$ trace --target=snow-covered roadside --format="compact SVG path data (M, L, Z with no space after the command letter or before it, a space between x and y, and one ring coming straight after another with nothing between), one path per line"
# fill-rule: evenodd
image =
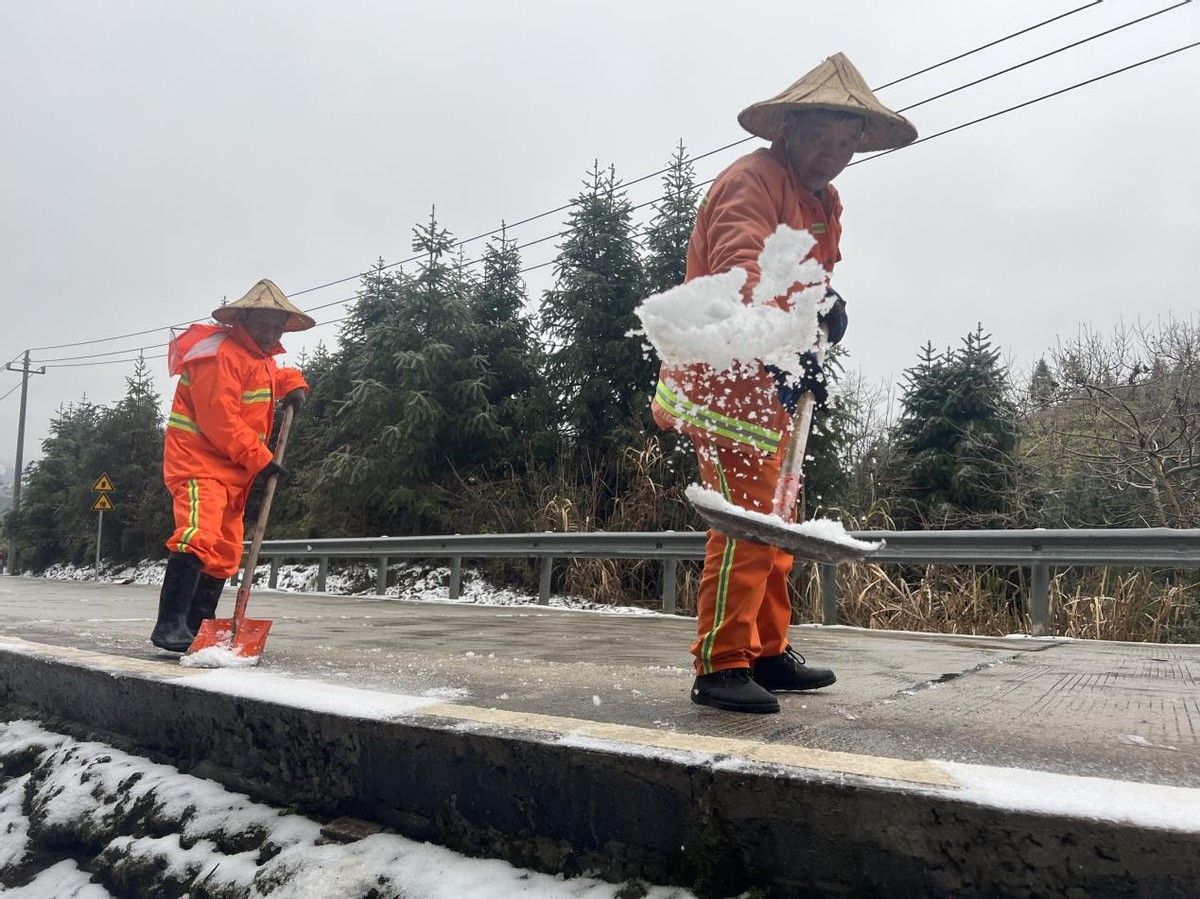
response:
M450 568L412 563L398 563L389 567L389 584L385 596L420 601L451 602L495 606L523 606L537 604L536 596L491 584L475 569L463 567L460 597L454 601L449 598ZM350 563L340 566L332 565L326 579L326 594L350 596L375 596L376 567L367 563ZM144 560L133 566L101 565L100 580L109 583L157 585L162 583L166 560ZM612 605L577 596L559 595L549 597L549 607L553 608L633 615L654 615L662 613L649 608ZM307 593L316 592L318 564L282 564L279 569L276 589L284 592ZM37 576L53 580L92 581L96 575L93 567L63 563L50 566ZM271 567L264 563L255 568L255 589L267 589Z
M0 894L27 899L110 899L110 888L122 895L179 895L201 885L205 896L245 899L355 899L369 895L381 899L493 899L497 897L583 897L587 899L688 899L694 895L683 889L628 883L620 886L586 877L568 879L517 868L504 861L475 859L388 833L377 833L346 845L324 839L318 822L253 802L216 784L94 742L80 742L27 721L0 723L0 878ZM58 849L39 864L36 850Z

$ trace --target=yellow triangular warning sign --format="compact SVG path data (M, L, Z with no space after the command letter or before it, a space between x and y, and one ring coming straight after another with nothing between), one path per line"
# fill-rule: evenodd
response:
M104 472L91 488L93 491L104 492L114 492L115 488L110 480L108 475Z
M96 499L91 507L93 511L111 511L114 509L114 505L106 493L101 493Z

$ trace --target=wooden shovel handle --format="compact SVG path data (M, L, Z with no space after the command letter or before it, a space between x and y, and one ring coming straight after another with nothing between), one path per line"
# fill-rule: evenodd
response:
M252 539L250 550L246 558L242 579L237 594L233 619L234 637L240 621L244 618L258 556L263 540L271 506L278 479L278 474L272 474L267 480ZM294 413L294 407L288 403L285 407L273 457L273 461L281 465L286 449L288 436Z
M780 472L772 504L772 514L789 523L794 517L799 491L803 481L803 466L815 403L815 399L812 394L806 392L801 399L799 407L792 418L791 429L785 449Z
M772 514L789 523L794 517L799 492L803 481L803 468L807 443L810 432L815 405L815 398L811 392L806 392L802 397L792 418L791 427L772 504ZM822 324L819 328L815 352L819 363L823 363L828 341L828 328Z

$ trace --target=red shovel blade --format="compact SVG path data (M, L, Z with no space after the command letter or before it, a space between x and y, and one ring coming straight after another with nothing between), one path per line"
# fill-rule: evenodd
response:
M184 657L193 656L206 650L218 650L205 655L210 664L200 665L200 658L186 663L201 667L222 667L222 651L234 657L227 660L231 664L257 664L263 650L272 622L271 620L244 618L237 622L236 631L234 618L204 620L192 644L186 652Z

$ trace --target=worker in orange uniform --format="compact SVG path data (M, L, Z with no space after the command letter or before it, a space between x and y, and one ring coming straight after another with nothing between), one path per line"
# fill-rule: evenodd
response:
M760 279L758 260L766 239L781 225L809 231L817 242L810 255L826 269L827 295L817 312L832 344L840 339L848 323L843 300L828 286L828 276L839 259L841 202L831 181L845 169L854 153L900 147L916 139L916 130L905 118L881 105L847 57L839 53L829 58L776 97L743 109L737 120L746 130L772 143L734 161L716 179L701 204L688 248L686 280L717 274L742 266L747 272L744 302ZM836 682L833 671L809 666L787 639L792 612L787 583L793 557L775 547L731 539L709 530L698 599L698 636L692 647L696 677L691 694L693 702L730 711L768 713L781 709L773 693L821 688ZM793 372L760 367L742 378L701 365L662 368L652 409L660 427L681 429L694 439L702 483L740 507L769 514L796 403L808 391L820 404L826 400L825 380L816 356L800 347ZM792 306L787 295L773 300L785 310Z
M298 411L306 401L308 386L298 369L278 367L273 357L285 351L279 341L284 332L311 329L316 322L294 306L273 282L263 279L238 301L218 308L212 314L218 325L195 324L170 344L169 363L171 374L180 376L167 425L164 452L164 481L173 498L175 529L166 544L171 553L164 577L151 643L168 651L187 651L203 619L213 618L226 579L237 571L243 549L243 515L250 488L256 477L283 473L267 444L279 400Z

